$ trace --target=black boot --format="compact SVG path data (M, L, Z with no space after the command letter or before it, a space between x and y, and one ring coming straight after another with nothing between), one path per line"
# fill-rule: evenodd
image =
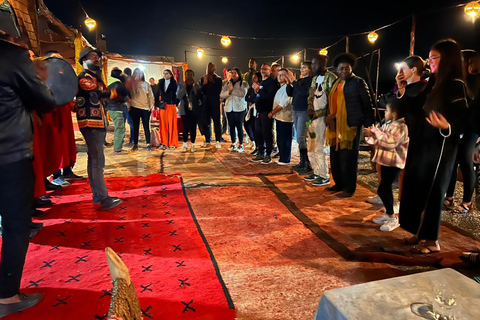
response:
M307 149L300 149L300 163L297 165L292 167L293 170L298 171L299 171L305 168L306 164L307 154Z
M314 172L311 166L310 162L308 158L308 153L306 153L305 156L305 166L297 172L301 175L309 175ZM307 150L306 148L305 150Z

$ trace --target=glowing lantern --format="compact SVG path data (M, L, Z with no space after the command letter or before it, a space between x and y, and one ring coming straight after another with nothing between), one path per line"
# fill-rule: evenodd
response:
M198 58L202 58L203 54L204 54L204 50L200 48L198 48L197 51L197 56Z
M231 43L231 39L229 37L225 36L224 35L221 39L221 44L226 47L228 47Z
M89 30L90 28L90 30L95 28L96 26L96 21L93 19L87 16L87 19L85 21L85 25L86 25Z
M298 54L297 54L296 54L292 56L292 58L296 63L300 58Z
M323 50L322 48L319 52L320 55L326 56L328 55L328 51L325 47Z
M226 57L222 57L222 60L221 61L226 64L228 62L228 58Z
M474 20L480 13L480 3L476 1L472 1L465 6L464 11L464 12Z
M378 34L374 31L373 31L368 34L368 38L369 42L373 43L371 44L375 43L375 42L378 38Z

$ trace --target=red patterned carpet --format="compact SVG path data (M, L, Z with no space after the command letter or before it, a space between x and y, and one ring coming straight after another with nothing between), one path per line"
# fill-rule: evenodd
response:
M185 197L181 181L178 177L157 174L146 177L111 178L106 181L110 193L125 200L120 206L106 213L94 208L91 202L91 191L87 181L79 182L54 194L53 200L56 205L49 209L46 216L40 220L46 225L32 241L27 257L22 285L22 292L42 292L45 296L40 305L8 318L13 320L28 319L50 319L54 320L77 319L106 319L111 296L111 280L104 251L105 247L111 247L120 255L128 267L138 295L145 319L212 319L226 320L236 318L233 304L220 276L216 263Z

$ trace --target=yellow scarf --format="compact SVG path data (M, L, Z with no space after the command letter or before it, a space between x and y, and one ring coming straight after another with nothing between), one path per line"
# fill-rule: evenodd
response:
M343 80L339 80L334 85L329 96L330 115L336 114L336 130L332 132L328 126L325 134L328 146L336 146L336 150L343 149L352 149L353 145L353 141L356 137L357 127L349 127L347 123L347 116L346 103L344 93L345 82ZM337 91L338 84L342 84ZM334 97L336 94L336 102Z

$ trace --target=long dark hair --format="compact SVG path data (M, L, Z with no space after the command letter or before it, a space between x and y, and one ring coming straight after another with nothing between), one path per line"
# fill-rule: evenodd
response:
M442 40L433 45L431 49L440 52L440 61L438 66L438 70L433 79L434 83L432 90L427 98L426 104L430 110L437 110L442 107L445 93L451 81L457 79L464 80L464 70L462 62L461 50L457 43L453 39Z
M237 67L235 67L230 70L232 71L236 71L237 75L238 73L239 78L235 83L232 78L231 80L230 80L233 85L237 82L240 82L240 87L242 86L243 82L242 75L240 69Z

